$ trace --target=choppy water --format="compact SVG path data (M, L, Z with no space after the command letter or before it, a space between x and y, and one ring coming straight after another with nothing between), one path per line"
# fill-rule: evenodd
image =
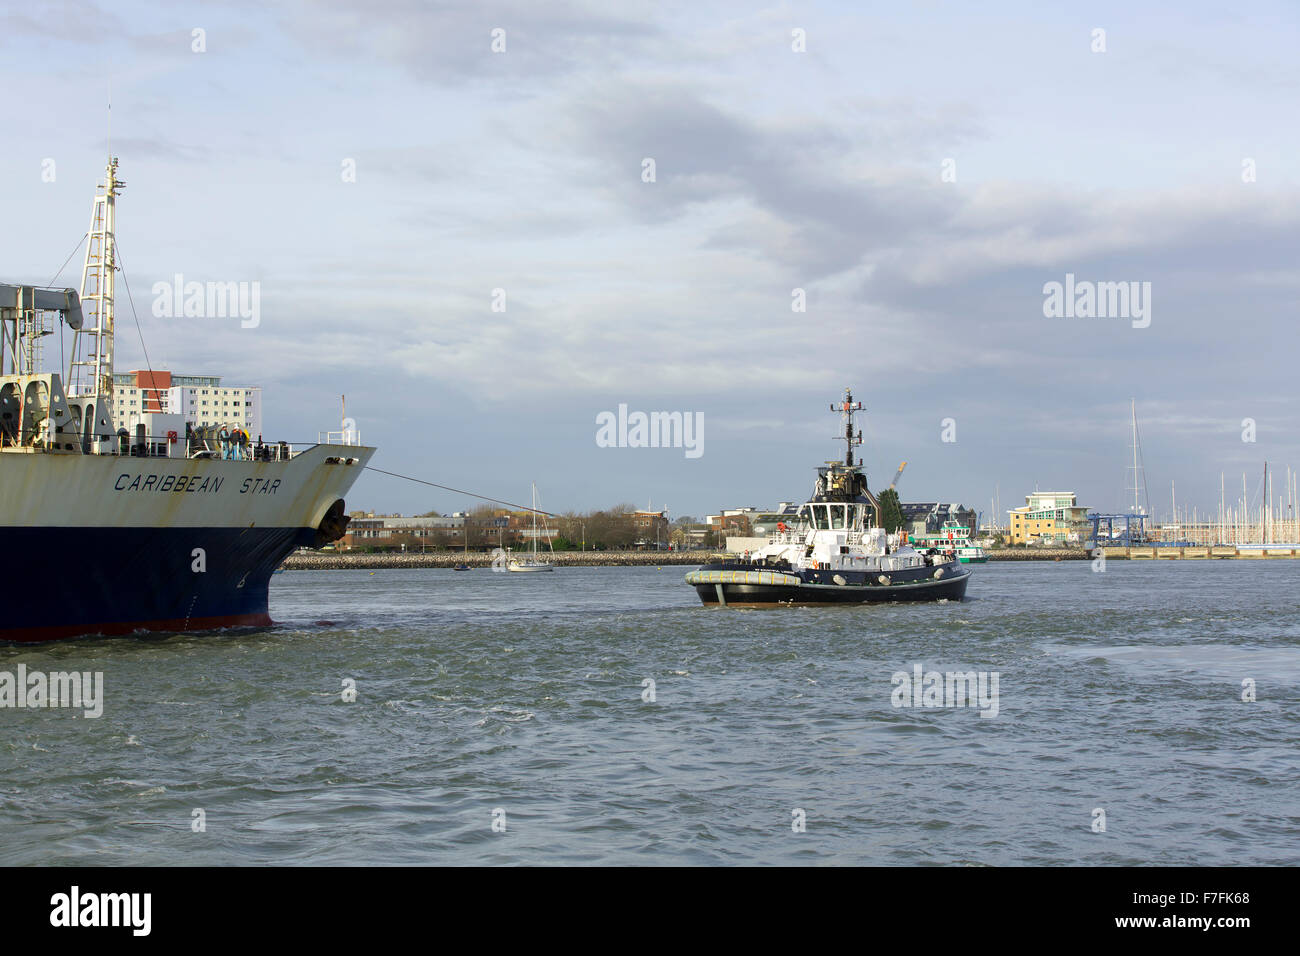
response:
M678 567L564 569L543 576L443 571L291 572L272 579L273 630L212 635L116 639L0 649L0 670L102 670L106 701L102 718L86 719L66 710L0 710L0 864L863 863L1295 864L1300 861L1300 562L1110 563L1099 575L1087 563L993 564L976 569L965 603L824 609L725 610L701 608ZM975 708L895 709L891 674L923 668L999 672L999 713L983 719ZM1241 701L1245 678L1256 680L1257 702ZM1106 833L1093 833L1094 808L1105 809ZM356 702L342 701L343 680L355 680ZM642 701L644 679L655 680L655 703ZM192 830L195 809L205 812L206 832ZM806 832L793 832L796 808L806 814ZM492 830L497 808L505 811L505 833Z

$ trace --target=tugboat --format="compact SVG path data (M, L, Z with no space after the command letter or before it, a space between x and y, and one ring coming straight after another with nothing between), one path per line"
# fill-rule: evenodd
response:
M685 578L706 605L755 606L962 600L971 574L952 554L918 552L908 544L906 532L888 534L880 524L880 508L867 483L860 458L854 465L853 448L862 444L861 432L853 433L853 413L864 409L846 388L844 401L829 408L842 414L845 424L845 461L831 461L820 467L812 496L800 508L791 528L782 523L759 551L711 563L688 573Z
M953 552L962 564L976 563L987 563L988 556L984 549L970 540L969 528L957 521L947 521L938 534L917 536L913 540L912 544L920 550L927 552L932 549L940 553Z

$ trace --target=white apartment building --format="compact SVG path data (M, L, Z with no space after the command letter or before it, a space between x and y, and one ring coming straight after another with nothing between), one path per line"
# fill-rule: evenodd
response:
M223 426L245 429L255 442L262 433L262 390L260 386L242 385L223 385L219 376L175 375L166 371L152 372L138 370L114 376L114 409L116 426L130 431L141 415L152 412L178 414L192 426Z

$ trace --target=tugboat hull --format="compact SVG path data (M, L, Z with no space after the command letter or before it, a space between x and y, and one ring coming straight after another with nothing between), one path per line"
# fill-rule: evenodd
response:
M686 581L694 587L704 605L748 606L845 604L963 600L971 571L953 562L934 567L908 569L884 575L888 583L882 583L879 572L810 571L794 572L768 570L737 562L725 562L707 565L686 575Z

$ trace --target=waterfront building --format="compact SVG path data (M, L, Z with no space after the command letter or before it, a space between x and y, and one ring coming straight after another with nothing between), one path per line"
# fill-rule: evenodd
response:
M791 528L797 521L798 504L790 502L780 502L774 510L767 512L757 512L751 516L751 528L754 536L763 536L778 533L778 524L783 524Z
M134 426L144 415L157 414L179 415L190 426L223 426L245 430L254 441L263 433L261 387L250 385L223 385L220 376L177 375L165 370L135 370L114 375L114 419L117 427L134 433Z
M899 503L904 519L903 529L911 535L918 537L937 534L947 525L955 523L966 529L968 537L974 538L977 533L977 514L971 509L958 503L931 502Z
M679 550L691 550L708 548L712 540L712 532L708 524L692 524L680 528L673 532L674 539L680 542L678 546Z
M644 511L638 510L629 513L633 520L636 533L635 548L668 548L670 544L671 528L665 511Z
M418 516L359 514L353 516L346 534L340 543L341 549L408 550L422 550L430 548L464 548L467 532L471 549L516 544L525 534L516 530L508 530L513 523L506 517L476 519L460 511L449 516L435 515Z
M1014 544L1029 544L1051 546L1080 544L1091 536L1091 523L1088 519L1088 509L1077 505L1077 495L1071 492L1036 492L1026 496L1026 505L1009 511L1009 543Z

